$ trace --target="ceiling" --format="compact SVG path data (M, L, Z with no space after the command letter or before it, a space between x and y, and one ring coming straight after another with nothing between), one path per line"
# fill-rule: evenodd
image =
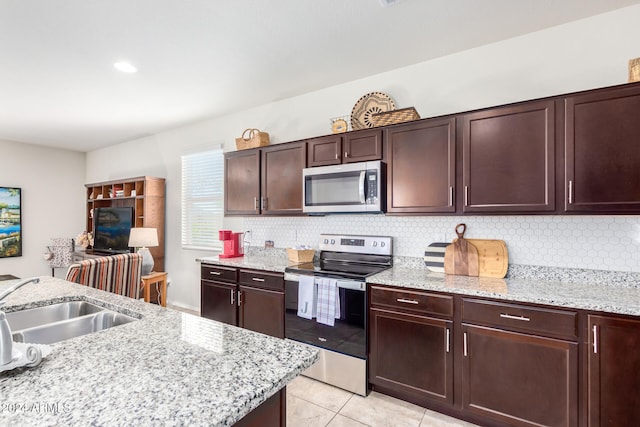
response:
M616 9L640 2L640 0L402 0L383 8L379 0L172 0L0 0L0 140L9 140L82 151L89 151L202 120L323 88ZM140 70L134 74L120 73L112 65L119 60L128 60Z

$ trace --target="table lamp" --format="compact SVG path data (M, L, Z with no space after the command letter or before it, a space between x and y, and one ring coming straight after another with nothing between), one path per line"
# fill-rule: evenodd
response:
M142 275L148 275L152 270L154 263L154 261L148 247L154 247L158 246L157 228L131 228L128 246L130 247L139 248L138 251L142 256Z

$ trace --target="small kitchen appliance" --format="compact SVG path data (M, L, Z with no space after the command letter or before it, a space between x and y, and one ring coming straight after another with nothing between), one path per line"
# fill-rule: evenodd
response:
M218 255L219 258L227 258L242 257L244 254L243 241L243 237L244 233L235 233L230 230L219 230L219 240L224 241L223 249L223 253Z
M368 393L367 378L367 338L366 334L367 312L367 293L366 278L391 267L392 263L392 237L384 236L363 236L324 234L320 236L320 256L314 261L291 266L285 268L285 337L318 347L320 351L319 360L302 374L364 396ZM335 281L337 299L339 303L336 308L338 313L332 327L318 320L319 316L313 309L301 311L306 298L315 298L316 291L305 293L304 288L315 287L320 299L320 286L325 286L328 279Z

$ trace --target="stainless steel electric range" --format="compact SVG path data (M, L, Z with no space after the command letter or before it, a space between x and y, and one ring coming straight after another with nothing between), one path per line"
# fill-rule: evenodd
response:
M314 262L287 267L285 271L285 336L290 339L300 341L320 348L320 359L303 374L364 396L368 393L367 378L367 311L366 278L392 266L392 238L385 236L363 236L322 234L319 245L320 255ZM321 304L325 302L322 297L327 287L333 286L336 300L331 325L318 321L325 318L321 313L326 307L317 306L317 293L319 288Z

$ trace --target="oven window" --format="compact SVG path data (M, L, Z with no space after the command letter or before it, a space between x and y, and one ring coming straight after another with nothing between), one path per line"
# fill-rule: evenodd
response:
M285 319L285 337L359 358L366 359L366 292L339 288L340 304L340 319L336 319L333 327L318 323L315 318L310 320L297 316L298 283L294 281L287 281L285 291L286 304Z

